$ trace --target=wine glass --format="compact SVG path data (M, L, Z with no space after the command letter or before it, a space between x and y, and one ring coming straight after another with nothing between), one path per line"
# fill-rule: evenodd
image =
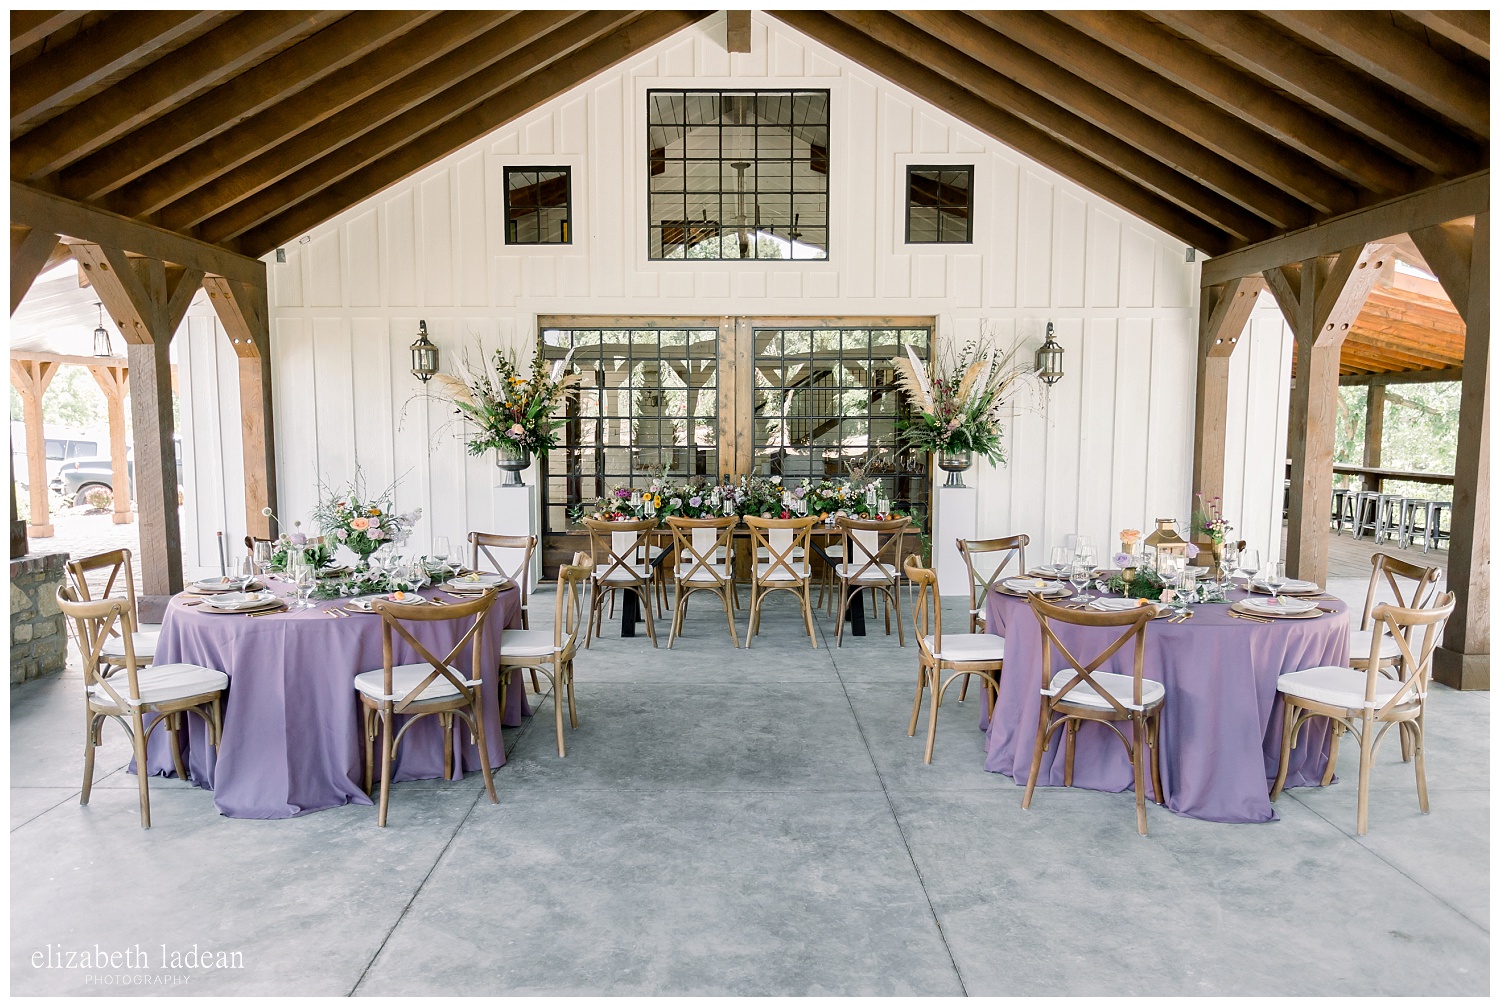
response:
M1088 599L1085 590L1089 582L1090 573L1092 568L1076 555L1075 560L1068 570L1068 578L1080 602Z
M442 566L446 567L447 560L450 554L450 548L449 539L445 536L436 536L433 540L433 548L432 555Z
M1272 596L1272 605L1278 604L1279 591L1286 582L1284 561L1278 560L1270 563L1267 568L1263 579Z
M1075 558L1075 566L1082 568L1085 588L1089 586L1098 564L1097 557L1093 546L1089 544L1087 537L1080 536Z
M255 541L253 545L253 561L256 572L262 575L267 575L270 571L272 560L272 543L268 541Z
M1054 546L1051 552L1051 561L1049 573L1055 576L1064 576L1071 564L1072 556L1066 545Z
M292 607L298 610L307 609L313 607L308 600L315 583L315 571L312 564L301 550L293 550L289 557L289 571L295 592L295 603Z
M1249 591L1253 581L1260 568L1259 550L1248 548L1239 552L1238 561L1238 569L1240 574L1246 578L1246 590Z
M236 581L238 590L245 591L255 578L256 572L252 558L247 556L236 564Z

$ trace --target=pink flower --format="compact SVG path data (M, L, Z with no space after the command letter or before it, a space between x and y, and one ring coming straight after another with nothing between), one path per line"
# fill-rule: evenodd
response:
M373 529L368 532L368 537L372 540L378 541L385 537L385 533L378 529Z
M1193 543L1189 542L1186 546L1186 554L1188 559L1194 559L1199 555L1200 549Z
M376 528L380 527L380 519L377 517L370 517L368 520L368 526L371 528Z
M346 540L348 536L348 530L341 528L336 530L335 535L341 541Z

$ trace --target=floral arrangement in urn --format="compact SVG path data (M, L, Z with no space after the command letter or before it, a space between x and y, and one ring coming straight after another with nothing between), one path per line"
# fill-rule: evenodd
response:
M462 416L474 424L478 431L466 441L469 454L480 455L492 449L502 458L529 458L530 454L548 451L557 445L556 429L566 421L552 418L582 377L569 371L572 353L548 369L539 347L532 361L529 376L523 376L511 351L497 349L486 364L475 368L465 356L461 375L437 374L432 378L440 396L451 402Z
M386 544L403 542L422 513L421 508L405 513L394 511L394 483L383 492L371 498L364 490L361 478L357 471L354 481L334 492L325 492L313 513L314 519L329 544L346 546L358 556L360 568L367 567L370 556Z
M898 386L904 391L916 414L897 423L901 443L915 450L953 456L977 454L998 465L1005 462L1000 418L1012 390L1031 371L1014 365L1015 349L1002 356L988 341L971 341L958 350L944 350L931 374L913 349L907 346L906 357L894 358Z

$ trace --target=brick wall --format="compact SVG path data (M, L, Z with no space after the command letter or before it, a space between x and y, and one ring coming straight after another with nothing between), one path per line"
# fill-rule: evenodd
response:
M25 556L11 561L11 683L15 684L63 670L66 658L67 638L64 618L56 603L55 593L64 580L64 565L68 557L67 553L44 553Z

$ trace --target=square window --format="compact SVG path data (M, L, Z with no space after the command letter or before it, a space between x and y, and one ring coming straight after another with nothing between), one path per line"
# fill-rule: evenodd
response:
M907 243L972 243L973 166L937 165L911 165L907 171Z
M571 244L571 168L564 166L542 167L505 167L506 187L506 244Z

